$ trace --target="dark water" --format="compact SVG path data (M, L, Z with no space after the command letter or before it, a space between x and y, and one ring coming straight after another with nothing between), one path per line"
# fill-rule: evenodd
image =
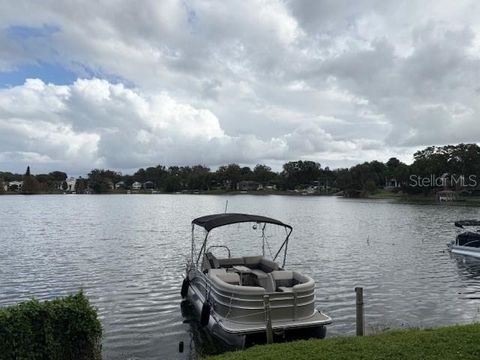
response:
M74 196L0 196L0 305L6 305L31 298L47 299L73 292L82 287L99 311L104 329L104 359L183 359L195 356L195 344L192 339L202 339L208 349L210 339L193 324L185 323L180 310L180 288L185 261L190 248L190 221L197 216L223 211L228 198L230 211L258 213L278 218L294 226L287 265L313 277L317 283L317 303L335 321L329 329L329 336L353 334L355 317L354 304L354 286L364 286L367 331L374 332L390 328L435 326L480 321L480 262L465 257L452 257L445 251L446 245L455 235L453 220L480 217L480 209L469 207L400 204L386 201L352 200L327 197L158 195ZM178 341L185 341L185 353L178 354Z

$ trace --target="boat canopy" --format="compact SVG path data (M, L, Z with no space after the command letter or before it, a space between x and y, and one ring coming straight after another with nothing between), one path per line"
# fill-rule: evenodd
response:
M205 228L208 232L215 228L227 225L246 222L265 223L273 224L285 227L291 230L292 228L291 226L283 223L275 219L257 215L244 214L240 213L222 213L218 214L209 215L197 218L192 221L192 223L201 227Z
M454 223L456 227L461 227L459 228L467 227L480 226L480 220L463 220L461 221L457 221Z

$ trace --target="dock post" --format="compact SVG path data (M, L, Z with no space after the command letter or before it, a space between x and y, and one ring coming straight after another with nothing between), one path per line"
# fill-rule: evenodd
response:
M269 295L264 295L264 305L265 311L266 331L266 336L267 344L269 344L273 343L273 334L271 318L271 313Z
M356 296L356 335L359 336L363 336L364 334L364 312L363 291L363 287L357 287L355 288Z

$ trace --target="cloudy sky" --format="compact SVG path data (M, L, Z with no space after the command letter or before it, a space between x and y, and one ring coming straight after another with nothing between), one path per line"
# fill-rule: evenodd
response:
M480 2L459 0L391 1L292 0L184 1L46 1L0 0L0 170L23 172L28 164L34 173L57 169L80 175L95 167L118 169L127 173L137 168L156 164L203 165L213 166L233 162L249 165L265 163L278 169L287 160L309 159L334 168L374 159L385 161L393 155L409 163L414 151L427 145L480 141Z

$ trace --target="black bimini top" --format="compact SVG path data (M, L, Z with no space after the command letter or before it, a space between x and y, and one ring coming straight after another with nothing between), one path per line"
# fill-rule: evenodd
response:
M469 227L470 226L480 226L480 221L478 220L464 220L460 221L456 221L454 226L462 228L465 226Z
M223 213L217 214L209 215L197 218L192 221L191 223L202 227L209 231L217 227L238 223L250 222L261 223L268 223L277 225L292 229L290 225L285 224L275 219L257 215L244 214L238 213Z

